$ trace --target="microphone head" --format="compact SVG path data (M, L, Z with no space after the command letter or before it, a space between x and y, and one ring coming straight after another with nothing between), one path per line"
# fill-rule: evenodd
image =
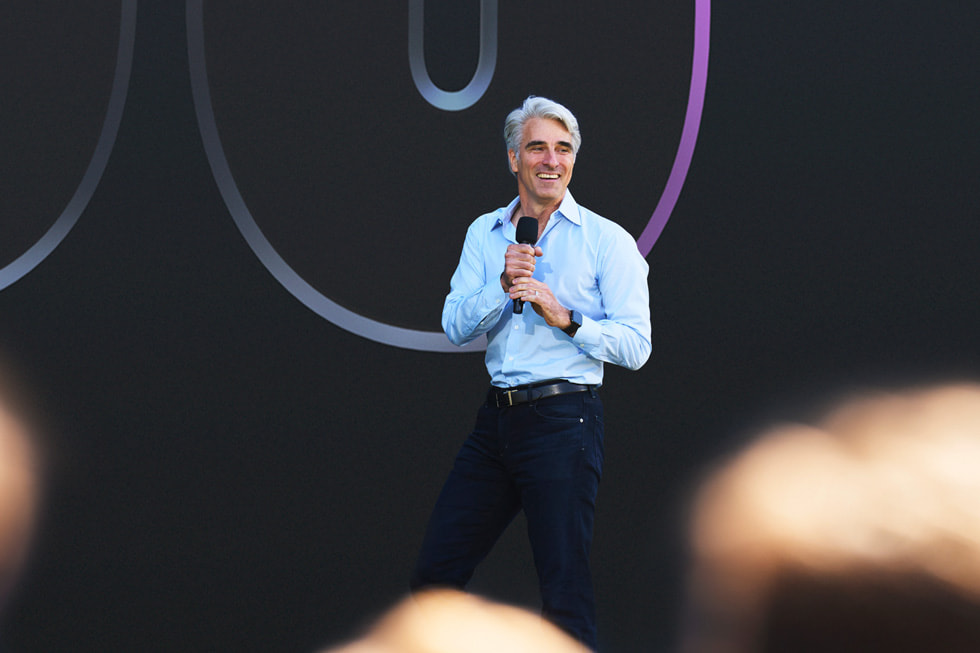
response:
M538 222L535 218L528 216L522 216L519 220L516 229L516 239L518 243L535 245L538 237Z

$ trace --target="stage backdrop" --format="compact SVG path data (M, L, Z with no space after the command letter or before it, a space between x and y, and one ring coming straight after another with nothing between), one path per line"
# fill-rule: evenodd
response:
M469 221L515 196L501 135L503 117L529 94L554 97L578 113L584 140L571 189L580 202L628 228L649 262L655 353L639 373L609 368L603 392L607 409L606 473L600 494L593 557L603 651L667 650L676 638L683 597L685 501L703 470L759 424L807 414L815 402L844 388L978 373L980 169L978 11L967 2L897 2L885 14L868 7L674 0L664 3L375 1L353 3L118 0L94 4L39 0L0 9L4 99L0 106L0 344L28 364L57 428L50 493L29 573L4 618L3 634L12 651L310 651L346 637L404 593L426 518L488 383L479 346L456 351L439 332L441 305ZM535 608L538 589L520 518L477 573L475 591Z

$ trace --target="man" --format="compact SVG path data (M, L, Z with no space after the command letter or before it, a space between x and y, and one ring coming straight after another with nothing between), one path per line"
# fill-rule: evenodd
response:
M460 346L485 334L488 339L486 362L492 384L473 431L463 446L432 514L412 583L413 589L436 585L462 588L518 511L523 508L540 585L544 615L594 650L596 643L594 602L589 561L595 502L603 461L603 408L598 396L604 361L638 370L651 353L647 266L633 239L624 229L577 204L567 189L581 141L577 120L568 109L552 101L532 96L506 118L504 134L511 171L517 179L518 197L507 206L479 217L469 228L443 313L443 327L451 341ZM537 245L516 243L516 225L523 215L537 220ZM509 300L525 302L531 309L516 314Z

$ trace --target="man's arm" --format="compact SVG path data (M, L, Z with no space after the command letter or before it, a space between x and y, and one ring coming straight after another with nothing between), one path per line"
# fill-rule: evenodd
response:
M635 241L625 230L617 230L610 245L600 260L597 278L605 314L604 319L594 320L585 314L581 325L572 339L588 356L633 370L639 369L648 359L652 349L648 279L649 266L638 250Z
M504 261L500 260L498 269L488 270L485 264L484 250L488 236L488 231L483 220L477 220L468 229L459 262L451 280L451 289L445 301L442 317L442 326L450 341L459 346L465 345L491 329L500 318L508 298L502 287L501 278L504 268Z
M581 324L571 337L574 343L589 357L635 370L640 368L648 359L652 351L648 286L647 281L648 265L637 249L635 242L627 232L618 229L610 235L597 269L597 280L605 315L600 319L593 319L586 315L581 315ZM545 283L529 277L518 277L510 291L510 297L531 303L535 311L544 318L548 325L565 332L570 325L571 311L580 307L562 305Z

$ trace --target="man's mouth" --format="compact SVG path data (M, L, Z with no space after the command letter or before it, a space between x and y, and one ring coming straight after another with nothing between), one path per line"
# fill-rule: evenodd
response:
M559 178L559 175L556 173L538 173L537 176L538 178L551 180L553 179L555 180Z

